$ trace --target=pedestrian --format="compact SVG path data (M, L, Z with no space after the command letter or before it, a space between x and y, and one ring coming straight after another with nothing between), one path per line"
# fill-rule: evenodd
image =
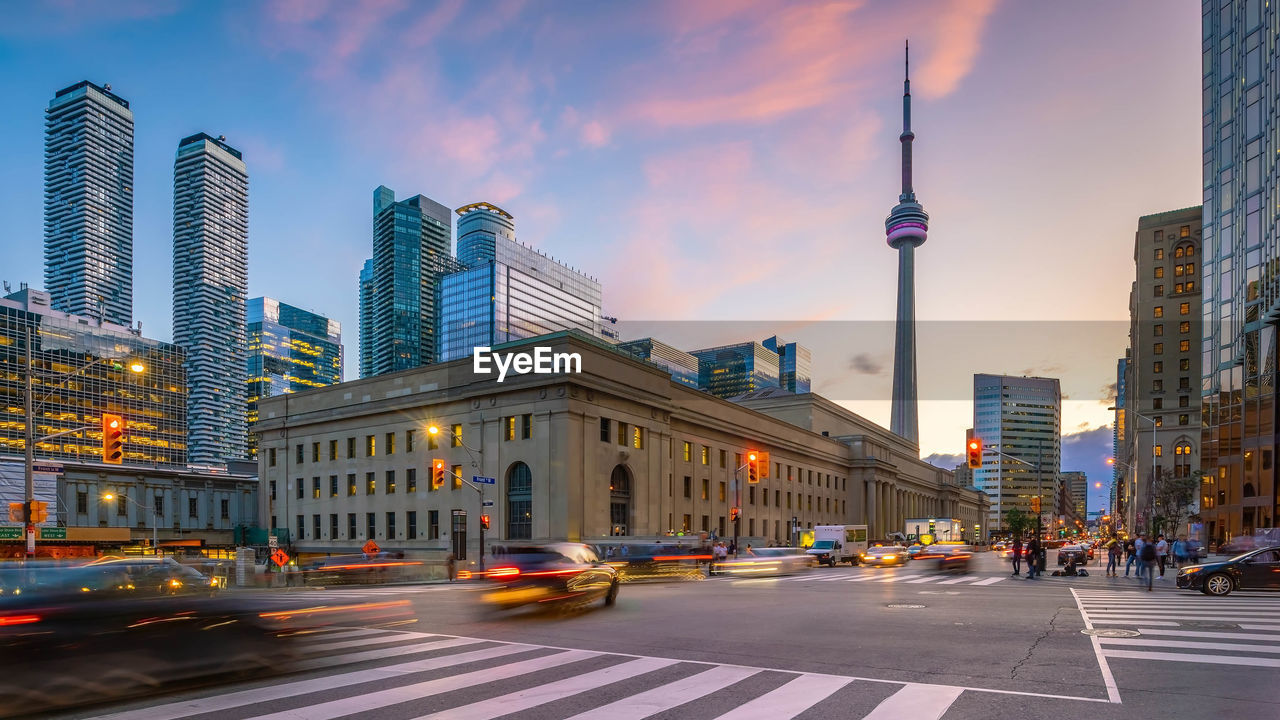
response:
M1147 543L1147 539L1145 535L1140 534L1135 540L1135 547L1137 555L1137 561L1135 570L1135 574L1138 579L1142 578L1145 567L1142 560L1143 550Z
M1152 582L1156 567L1158 554L1156 544L1149 542L1144 542L1142 548L1139 552L1141 565L1145 571L1148 584L1148 592L1152 591Z
M1126 569L1125 576L1129 577L1131 568L1133 567L1137 559L1137 552L1134 538L1127 538L1124 545L1124 549L1126 557Z
M1012 547L1012 575L1015 576L1019 575L1021 571L1021 562L1023 547L1021 536L1014 539Z
M748 543L746 547L745 551L748 556L752 556L755 554L753 551L752 545Z
M1173 544L1173 555L1176 568L1180 568L1191 563L1188 551L1188 545L1184 536L1179 535Z
M1113 577L1117 577L1118 565L1120 557L1121 548L1120 544L1115 537L1111 537L1107 542L1106 546L1108 557L1107 576Z
M1033 536L1027 545L1028 569L1027 578L1034 579L1039 573L1039 551L1040 549L1039 538Z
M456 558L454 554L450 553L447 558L446 563L446 568L449 582L454 582L456 578Z
M1164 535L1160 534L1156 544L1157 560L1159 567L1159 578L1163 580L1168 561L1170 549Z

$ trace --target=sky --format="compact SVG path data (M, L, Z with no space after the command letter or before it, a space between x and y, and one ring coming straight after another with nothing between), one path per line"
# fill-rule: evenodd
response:
M620 318L624 338L653 334L688 350L778 333L812 347L815 390L887 426L898 258L884 243L884 218L898 199L903 39L911 38L915 189L930 216L929 241L916 252L921 453L945 464L960 452L972 417L973 372L1045 375L1063 379L1064 469L1086 469L1097 508L1108 480L1115 361L1124 353L1137 217L1199 204L1199 5L1189 0L1051 3L955 1L530 3L516 1L304 0L205 3L165 0L55 1L9 5L0 32L0 86L5 87L4 162L0 164L0 279L43 287L43 111L55 91L84 79L108 84L131 104L135 117L135 315L150 338L171 339L173 157L179 138L204 130L243 151L250 175L250 298L264 294L342 321L348 378L357 376L359 267L371 251L372 191L385 184L402 198L421 193L451 207L487 200L514 214L518 238L602 281L606 314Z

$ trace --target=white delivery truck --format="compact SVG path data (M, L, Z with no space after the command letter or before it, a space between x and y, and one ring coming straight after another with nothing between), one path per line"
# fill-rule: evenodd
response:
M819 525L814 527L814 543L805 551L809 555L815 557L818 563L834 567L837 562L848 562L855 565L859 560L861 555L867 548L867 525Z
M959 542L966 540L962 523L958 519L931 517L933 518L909 518L904 521L905 532L909 541L926 545L941 542Z

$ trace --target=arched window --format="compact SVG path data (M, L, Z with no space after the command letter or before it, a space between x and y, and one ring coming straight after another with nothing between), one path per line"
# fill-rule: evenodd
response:
M506 539L526 540L531 539L532 474L530 468L522 462L516 462L507 473L507 526Z
M1256 496L1254 485L1251 483L1245 483L1243 487L1243 497L1247 498Z
M612 472L610 479L610 535L616 536L629 535L629 524L631 501L631 479L630 474L624 465L616 465Z

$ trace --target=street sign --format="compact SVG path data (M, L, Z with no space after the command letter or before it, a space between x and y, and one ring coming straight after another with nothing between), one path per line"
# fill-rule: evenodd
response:
M41 540L63 540L67 539L67 532L66 528L41 528L39 531L39 536Z
M373 540L369 540L362 548L363 553L372 555L378 553L380 549L378 545Z
M479 484L485 484L492 485L496 484L496 479L489 477L473 476L472 479L473 482Z
M491 507L495 505L494 501L490 500L485 500L481 503L483 507Z
M8 514L10 522L25 522L25 503L21 502L10 502L8 508L9 512Z
M279 567L284 567L289 561L289 557L283 550L277 549L270 556L272 561Z
M4 527L0 527L0 539L22 539L24 528L20 526L6 526Z
M278 536L274 534L270 534L268 540L268 546L273 549L278 548Z

